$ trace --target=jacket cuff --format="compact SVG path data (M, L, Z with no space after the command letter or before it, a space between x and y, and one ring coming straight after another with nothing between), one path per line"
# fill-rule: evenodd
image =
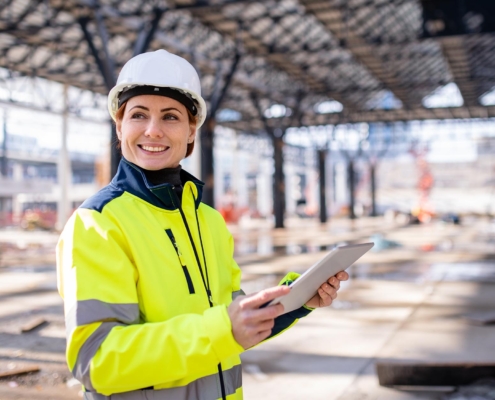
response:
M279 283L279 285L289 285L298 278L299 278L300 274L295 272L290 272L286 274L286 275Z
M212 344L213 349L220 361L221 361L231 356L241 354L245 349L237 343L233 335L231 322L225 305L219 305L205 310L203 315L205 328Z
M286 314L294 318L299 319L305 317L313 311L315 309L305 306L307 305L304 305L298 309L292 311Z

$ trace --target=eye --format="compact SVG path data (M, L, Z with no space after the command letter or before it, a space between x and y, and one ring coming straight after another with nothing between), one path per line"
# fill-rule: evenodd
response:
M143 113L139 112L136 112L131 115L131 119L140 119L145 118L145 115Z
M166 113L163 117L164 120L177 120L179 119L176 114L172 113Z

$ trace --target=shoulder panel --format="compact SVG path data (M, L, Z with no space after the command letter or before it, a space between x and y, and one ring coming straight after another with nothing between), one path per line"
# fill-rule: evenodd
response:
M89 209L97 211L101 213L106 204L107 204L114 199L120 197L125 191L116 187L111 184L109 184L94 195L87 199L83 203L79 208Z

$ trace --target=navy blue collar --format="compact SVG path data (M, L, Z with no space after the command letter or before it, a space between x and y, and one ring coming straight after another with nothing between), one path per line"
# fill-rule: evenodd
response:
M111 185L128 192L138 197L155 206L169 210L174 210L180 207L180 200L173 188L173 184L167 183L153 186L149 184L143 171L140 167L123 158L122 157L116 174L112 180ZM183 185L189 181L196 185L198 196L194 201L197 209L201 201L204 183L193 176L184 170L181 170L180 178Z

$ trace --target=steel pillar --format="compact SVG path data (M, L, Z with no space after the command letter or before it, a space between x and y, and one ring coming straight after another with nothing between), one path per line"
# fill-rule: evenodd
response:
M94 1L93 3L96 20L96 25L102 44L101 53L96 47L91 34L87 28L89 18L85 17L78 19L80 25L85 39L93 56L103 78L108 91L115 86L116 82L115 68L115 64L108 47L109 36L105 26L103 17L99 8L98 2ZM155 34L164 10L155 7L153 20L151 22L149 29L145 29L144 23L134 47L134 55L142 53L146 51ZM111 178L116 174L121 157L121 150L117 147L118 141L115 124L111 121L111 155L110 164Z
M327 150L318 150L318 157L319 179L319 189L320 221L322 224L327 222L327 213L326 190L326 162Z
M4 108L3 129L3 136L2 153L2 157L0 167L0 172L2 177L6 178L8 174L8 164L7 152L8 146L7 142L8 138L7 127L7 113L5 109Z
M278 136L272 134L272 140L274 152L274 168L273 191L273 203L275 222L275 228L284 228L285 202L285 178L283 168L284 161L283 154L284 144L282 135Z
M57 179L60 190L60 196L58 200L57 215L57 229L62 230L68 218L70 209L68 196L71 172L70 173L71 168L70 159L67 146L68 126L68 86L66 83L63 88L64 108L62 119L62 138L61 145L57 167Z
M354 211L355 205L355 175L354 162L352 159L348 161L348 175L349 197L349 218L352 219L356 219L356 216Z
M372 218L377 216L376 203L376 166L373 162L370 165L370 182L371 188L370 186L371 192L371 214Z
M214 154L213 150L214 140L214 132L215 120L208 117L201 129L200 135L201 147L201 179L205 184L203 188L202 202L214 208Z
M232 81L233 76L239 64L241 57L240 53L236 53L230 69L225 78L223 86L220 88L216 85L217 88L212 95L210 103L210 113L201 129L200 135L201 147L201 178L205 185L203 189L203 194L202 201L212 207L215 207L214 190L214 128L216 123L215 116L218 111ZM219 75L217 75L219 80Z

